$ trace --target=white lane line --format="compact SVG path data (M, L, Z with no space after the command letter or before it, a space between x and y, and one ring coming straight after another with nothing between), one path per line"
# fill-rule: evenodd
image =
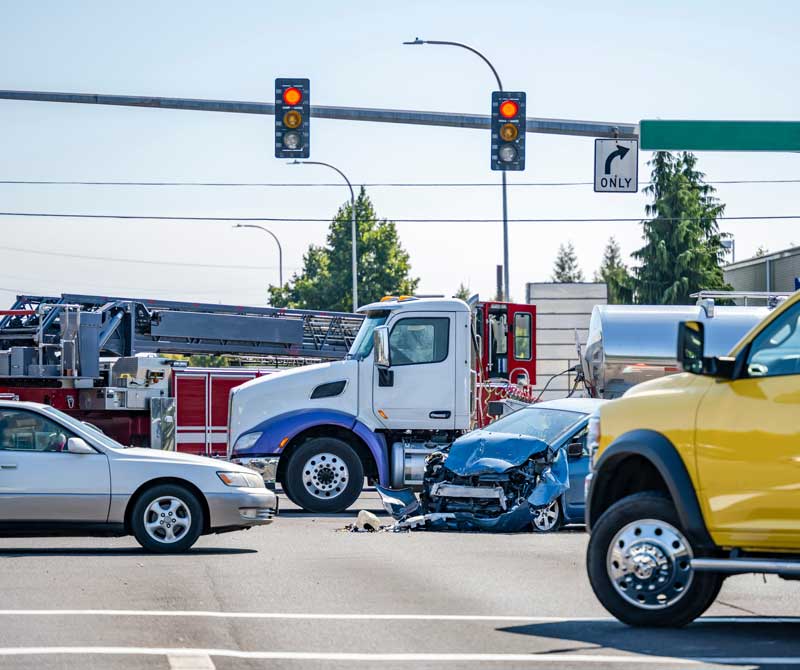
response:
M127 617L167 617L241 619L329 620L354 621L442 621L465 622L521 622L526 623L617 622L614 617L573 617L551 616L496 615L407 614L397 613L308 613L286 612L229 612L190 610L134 610L100 609L36 609L26 610L0 609L0 616L104 616ZM756 624L800 624L800 617L718 616L708 616L697 619L697 623Z
M216 670L213 662L207 654L190 653L188 654L170 654L166 656L169 664L170 670Z
M633 654L628 655L549 653L534 654L514 653L375 653L266 651L245 651L226 649L201 649L122 647L20 647L16 648L0 648L0 656L72 655L179 656L203 656L258 660L365 662L408 662L412 663L433 662L507 662L548 663L593 663L678 665L727 664L765 665L783 665L800 664L800 657L676 657Z

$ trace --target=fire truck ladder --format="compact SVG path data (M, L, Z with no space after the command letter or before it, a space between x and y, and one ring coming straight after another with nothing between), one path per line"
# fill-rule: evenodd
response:
M11 310L0 313L0 350L17 346L52 347L60 344L68 324L64 314L77 314L77 337L93 342L96 332L97 356L130 356L146 352L158 353L302 357L311 359L332 360L344 358L354 340L363 319L360 315L338 312L222 305L72 294L57 296L19 295ZM71 327L76 328L74 318Z

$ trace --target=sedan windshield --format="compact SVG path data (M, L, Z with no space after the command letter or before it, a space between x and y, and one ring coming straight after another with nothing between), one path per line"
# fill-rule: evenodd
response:
M91 435L92 439L106 447L114 449L122 449L126 447L105 434L96 427L79 420L51 406L43 407L43 412L79 434L82 432Z
M498 420L486 427L487 431L512 434L518 434L535 437L549 444L553 443L559 436L586 416L584 413L537 407L524 408Z

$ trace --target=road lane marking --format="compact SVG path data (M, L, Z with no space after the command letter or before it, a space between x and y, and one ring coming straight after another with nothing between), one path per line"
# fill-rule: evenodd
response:
M561 663L594 663L678 665L716 665L733 664L756 665L783 665L800 664L800 657L688 657L652 656L641 654L629 654L511 653L389 653L313 652L277 651L246 651L226 649L153 648L141 647L18 647L14 648L0 648L0 656L75 655L94 655L192 657L201 656L256 660L322 661L353 662L408 662L413 663L436 662L517 662L556 664Z
M36 609L26 610L0 609L0 616L91 616L205 618L241 619L330 620L353 621L421 621L544 623L618 622L614 617L576 617L554 616L418 614L388 613L308 613L286 612L229 612L190 610L135 610L101 609ZM697 619L696 623L757 624L800 624L800 617L718 616L708 616Z
M188 654L171 654L167 655L167 660L169 664L170 670L216 670L213 662L207 654L190 653Z

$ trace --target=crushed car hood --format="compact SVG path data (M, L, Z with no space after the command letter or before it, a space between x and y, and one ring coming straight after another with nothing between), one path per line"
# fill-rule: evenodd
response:
M522 465L533 456L547 451L549 446L546 442L530 436L491 432L487 430L478 430L457 439L451 446L444 466L456 475L467 477L503 473L511 469Z

